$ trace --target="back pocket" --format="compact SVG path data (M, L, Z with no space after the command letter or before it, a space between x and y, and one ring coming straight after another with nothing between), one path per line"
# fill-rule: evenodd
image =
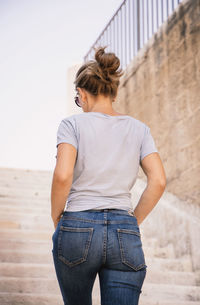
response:
M58 237L58 258L63 262L70 267L80 264L86 261L87 259L88 253L90 246L94 228L86 228L80 227L82 228L72 227L66 227L61 225Z
M143 251L140 232L128 229L124 229L120 228L117 231L118 238L122 263L123 263L127 265L136 271L141 269L145 267L146 268L147 266L145 262L144 252Z

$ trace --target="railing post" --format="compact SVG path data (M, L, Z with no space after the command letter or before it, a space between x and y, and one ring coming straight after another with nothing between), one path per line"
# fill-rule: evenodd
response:
M140 48L140 0L137 0L137 16L136 14L137 18L136 16L137 20L137 52Z

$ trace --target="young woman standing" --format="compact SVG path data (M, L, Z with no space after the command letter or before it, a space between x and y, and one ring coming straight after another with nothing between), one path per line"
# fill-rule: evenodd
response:
M105 53L105 47L99 47L95 52L95 59L87 62L77 72L75 82L77 93L75 100L77 105L83 108L83 113L68 116L61 121L57 133L57 161L53 176L51 195L51 214L55 229L52 237L53 245L52 253L57 277L65 305L92 305L92 290L96 276L99 276L101 299L101 305L137 305L146 273L147 268L141 240L140 225L156 204L163 193L166 185L166 178L163 166L149 127L142 122L128 115L119 113L112 108L112 104L115 100L122 71L117 71L120 65L119 58L113 53ZM136 181L140 165L147 176L147 185L137 205L133 211L130 191Z

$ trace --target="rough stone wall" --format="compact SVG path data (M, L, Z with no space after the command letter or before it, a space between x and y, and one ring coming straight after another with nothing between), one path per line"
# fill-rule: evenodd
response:
M164 166L167 178L167 185L166 190L174 194L189 203L200 206L200 121L200 0L192 0L188 1L183 1L170 17L159 29L143 48L139 51L138 55L129 65L121 79L116 104L113 105L116 111L130 115L146 123L150 128ZM140 167L139 177L146 178Z

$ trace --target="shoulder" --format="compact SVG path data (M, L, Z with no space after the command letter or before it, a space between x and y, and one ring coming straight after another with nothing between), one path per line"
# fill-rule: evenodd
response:
M66 125L70 126L75 129L76 129L77 125L78 118L77 117L78 115L76 114L72 114L74 115L70 115L62 118L60 124L61 125Z
M80 126L82 126L81 121L83 121L85 117L82 113L78 114L75 114L64 117L61 119L60 126L61 130L63 128L67 129L66 128L71 130L71 132L76 133L74 134L79 135L80 131Z
M149 129L150 129L148 125L142 121L133 117L131 117L136 127L142 132L144 132L148 130Z
M65 117L61 120L64 122L69 122L73 124L77 124L75 123L77 122L85 117L83 113L79 113L81 114L76 114L70 115L66 117Z

